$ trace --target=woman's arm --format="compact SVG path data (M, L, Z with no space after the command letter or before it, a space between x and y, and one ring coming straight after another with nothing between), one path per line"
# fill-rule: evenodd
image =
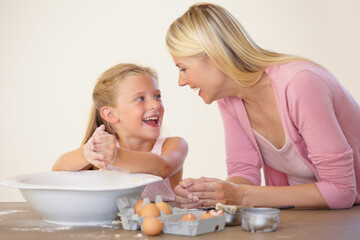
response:
M273 207L287 205L293 205L297 208L327 208L328 206L315 184L307 184L295 186L257 186L246 184L237 184L233 182L245 182L249 180L238 178L233 178L231 182L218 179L202 177L204 178L193 180L187 179L185 184L183 184L181 188L179 186L175 188L177 194L176 198L181 207L189 207L214 206L218 203L233 205L265 207ZM184 195L184 198L180 198L180 195Z
M118 148L118 153L115 162L113 166L132 172L138 172L151 174L159 176L164 178L173 176L173 175L181 170L188 151L188 146L185 140L179 137L170 137L165 140L163 146L161 155L149 152L141 152L133 151L126 149L122 148Z
M236 184L217 179L207 178L202 178L202 183L191 186L188 190L201 199L204 206L213 206L219 202L224 204L263 207L272 207L286 205L293 205L297 208L327 208L328 206L315 184L313 183L294 186L256 186L245 184Z
M220 202L220 200L214 200L217 198L211 198L214 194L210 194L207 196L203 194L209 201L204 203L205 202L198 197L202 195L198 193L200 192L213 191L208 188L213 183L217 181L221 182L222 181L217 179L211 178L207 178L203 177L199 179L188 178L181 181L178 185L173 188L176 195L175 200L181 208L195 208L200 207L204 204L207 206L215 206L216 203ZM244 178L238 177L232 177L227 180L228 182L237 183L232 185L234 186L237 184L244 184L253 185L250 181ZM238 190L231 189L233 190L229 190L229 193L234 193ZM227 195L225 191L222 195L224 196L226 202ZM208 185L205 184L206 180L210 181ZM198 191L196 192L190 192L192 191ZM236 197L233 199L237 199Z
M226 163L227 167L228 178L236 177L246 179L254 185L261 185L261 175L260 170L262 166L260 155L260 153L249 137L249 135L253 135L249 121L248 121L246 112L241 99L235 98L225 98L217 101L219 109L223 122L225 137Z
M287 205L292 205L298 208L306 209L321 208L328 208L328 205L324 199L316 185L313 183L305 184L293 186L255 186L239 185L237 190L241 198L240 205L246 205L271 207Z
M292 120L296 128L306 144L306 150L309 158L315 168L315 174L317 178L316 186L330 208L334 209L351 207L355 201L356 191L356 184L354 166L354 159L353 152L343 131L348 127L347 122L351 121L354 123L359 121L345 117L344 109L349 103L348 94L337 81L334 77L324 70L319 69L303 70L294 75L291 80L286 91L287 95L289 112ZM355 112L352 117L359 116ZM360 111L353 108L352 111Z

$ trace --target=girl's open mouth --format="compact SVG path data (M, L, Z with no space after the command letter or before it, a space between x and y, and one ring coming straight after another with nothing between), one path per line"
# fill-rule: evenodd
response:
M151 126L155 127L159 126L159 117L157 116L153 116L143 119L143 122L148 125Z

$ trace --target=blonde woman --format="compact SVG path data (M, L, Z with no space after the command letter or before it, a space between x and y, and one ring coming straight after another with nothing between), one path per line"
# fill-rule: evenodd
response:
M213 206L217 203L251 206L270 206L293 205L298 208L327 208L336 209L349 208L360 202L359 194L360 190L360 108L354 99L328 71L309 60L299 57L265 50L254 43L237 20L225 9L217 5L204 3L194 5L169 27L166 38L167 47L179 71L179 85L198 89L199 96L208 104L217 101L224 123L226 146L228 177L226 181L212 178L186 179L175 188L175 200L183 207ZM260 169L264 171L266 186L259 186L261 181Z
M162 123L164 111L156 72L148 67L144 67L133 64L118 64L104 72L100 77L93 91L93 105L87 130L82 145L73 151L63 154L56 162L53 167L53 171L73 171L93 169L124 170L132 172L153 174L164 178L163 181L147 185L142 194L143 198L147 197L154 202L156 195L161 195L164 201L173 201L175 196L173 189L182 178L182 167L187 154L188 148L186 141L179 137L160 137L160 128Z

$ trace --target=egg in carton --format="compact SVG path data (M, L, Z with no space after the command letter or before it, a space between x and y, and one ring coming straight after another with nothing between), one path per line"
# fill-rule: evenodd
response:
M140 217L139 214L135 213L135 211L134 207L138 201L142 199L140 194L136 194L132 195L128 195L124 197L123 196L118 198L116 202L117 205L119 210L118 216L120 216L123 229L128 230L140 230L144 217ZM176 213L180 213L184 214L188 210L175 207L171 208L172 214ZM150 202L149 198L144 198L143 200L142 207L150 203ZM163 202L162 197L158 195L157 197L156 195L155 203L162 202ZM160 211L160 217L166 216L166 212Z

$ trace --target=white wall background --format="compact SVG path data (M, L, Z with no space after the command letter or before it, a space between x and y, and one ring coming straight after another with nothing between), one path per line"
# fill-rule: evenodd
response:
M226 178L224 142L222 122L215 104L207 105L191 90L177 87L177 71L165 46L164 39L168 26L192 4L200 1L186 0L134 0L130 1L112 0L0 0L0 177L29 173L50 171L53 163L61 154L79 146L84 133L91 104L91 92L97 77L108 68L120 62L133 62L154 67L158 71L165 109L165 117L163 127L164 135L172 136L176 135L184 137L189 142L189 153L184 168L184 177L211 176L221 178ZM360 87L358 70L360 62L360 0L208 0L226 8L239 19L256 42L262 47L276 51L297 54L314 60L328 68L355 97L360 103ZM24 201L17 189L10 189L0 186L0 201Z

